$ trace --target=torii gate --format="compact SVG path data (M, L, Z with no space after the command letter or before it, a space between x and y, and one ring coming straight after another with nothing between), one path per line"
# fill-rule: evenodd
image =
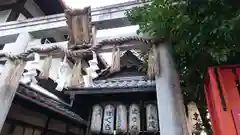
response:
M156 47L157 58L159 65L156 65L161 68L161 73L155 76L156 84L157 102L159 115L160 135L188 135L186 124L183 101L180 89L180 85L177 73L171 56L169 52L170 44L164 41L160 42L156 42L152 39L140 37L134 32L130 37L126 37L126 35L119 35L123 38L118 38L108 39L108 37L105 37L106 40L96 38L96 44L89 48L92 49L83 50L79 52L66 50L68 48L62 48L61 45L67 46L67 41L42 45L46 48L33 48L29 50L25 50L28 44L31 39L31 34L26 30L22 30L25 32L18 32L21 33L14 44L11 44L11 46L16 46L19 48L15 51L15 55L10 54L7 52L3 52L2 55L9 58L6 63L4 67L3 71L0 77L0 115L0 128L1 130L7 116L9 109L11 105L16 91L19 83L20 76L23 71L25 63L24 58L33 52L45 53L50 51L57 49L65 53L70 56L73 55L80 56L99 47L97 51L102 52L111 50L113 44L119 44L120 50L138 49L143 47L138 43L150 44L154 44L158 43ZM9 33L1 35L0 36L7 38L13 30L13 28L9 29L10 30L5 29L4 31ZM24 62L16 65L16 59L18 59L21 58ZM34 33L36 33L39 31L35 28ZM52 29L50 27L46 29ZM7 79L8 83L5 83ZM18 69L16 73L16 68Z

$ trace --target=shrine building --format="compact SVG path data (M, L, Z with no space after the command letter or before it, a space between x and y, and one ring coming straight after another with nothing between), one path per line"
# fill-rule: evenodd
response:
M129 134L140 135L188 135L186 116L178 76L171 54L171 43L167 42L162 39L156 39L143 34L137 35L138 26L130 23L124 13L129 9L146 4L138 1L132 1L94 8L88 7L76 10L68 9L64 3L60 0L0 0L0 43L1 47L0 58L0 74L0 135L5 135L9 134L16 135L95 135L99 134L104 135ZM148 63L148 68L145 70L140 69L145 66L143 61L138 55L139 50L149 54ZM105 53L110 53L110 63L106 61Z

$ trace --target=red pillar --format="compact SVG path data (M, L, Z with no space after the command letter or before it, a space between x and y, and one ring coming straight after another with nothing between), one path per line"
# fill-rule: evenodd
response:
M230 65L232 66L228 66L210 67L208 70L204 85L205 89L205 93L211 121L214 134L215 135L240 135L240 84L238 80L240 80L240 65Z

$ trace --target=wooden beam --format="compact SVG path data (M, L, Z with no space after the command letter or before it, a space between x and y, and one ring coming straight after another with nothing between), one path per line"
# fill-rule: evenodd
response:
M96 40L96 43L102 41L102 40L118 38L121 37L136 36L147 37L143 35L137 35L136 32L138 28L137 26L130 26L126 27L118 28L106 30L101 30L97 31L97 36L95 40ZM140 50L146 50L151 46L147 45L142 45L142 43L137 41L132 41L125 44L124 44L120 46L120 50L123 51L135 49ZM27 49L33 48L44 47L59 46L63 47L63 48L67 49L68 45L68 41L61 41L63 42L58 42L45 44L41 44L29 46L28 45ZM107 45L97 50L98 53L111 52L112 50L112 45ZM113 31L117 31L113 34L117 34L116 35L106 36L105 33L112 33ZM57 57L60 57L64 55L58 56L54 55ZM118 32L118 31L122 31L123 32ZM43 57L45 56L43 55L42 55ZM127 30L129 31L124 31ZM57 54L56 52L55 54Z
M10 70L14 68L14 63L10 60L8 60L5 65L1 74L0 79L0 109L1 107L0 114L0 131L1 131L6 118L11 105L17 89L19 82L13 83L17 86L12 86L8 89L7 90L6 84L6 80L11 73L12 71ZM26 47L27 47L28 43L31 39L31 37L29 33L21 33L16 42L10 46L8 46L9 52L20 53L24 52ZM15 76L16 81L17 80L20 80L21 74L17 75L19 76ZM24 68L23 68L18 72L23 72ZM16 47L17 45L17 49Z
M140 42L136 41L134 41L127 44L124 44L120 46L120 50L122 51L133 50L133 49L138 50L146 50L151 46L145 45L140 45ZM68 42L66 41L62 41L64 42L60 42L44 44L28 47L28 49L33 48L37 48L45 46L47 47L56 46L56 45L59 46L67 46ZM110 52L112 51L112 47L114 46L110 45L105 45L107 46L103 46L103 47L96 50L97 53L101 53ZM53 52L53 57L56 58L60 58L64 56L64 53L62 52L57 51ZM41 54L41 58L43 58L47 56L49 54ZM4 60L4 58L0 59L3 60ZM31 60L31 58L28 59Z
M75 88L73 89L69 88L68 91L63 92L66 94L73 95L77 94L75 95L85 95L102 94L114 94L119 93L117 94L122 93L131 93L138 92L136 93L143 92L155 92L155 88L154 87L151 87L147 88L133 88L125 89L127 88L122 89L118 88L94 88L96 89L92 88L88 88L90 89L88 91L87 88Z
M20 14L20 12L16 9L12 9L6 21L6 22L15 21L16 21Z
M9 36L17 35L22 32L28 32L32 34L35 38L43 38L43 36L48 37L55 36L50 33L57 32L63 35L68 33L68 32L65 15L63 14L56 14L58 15L53 15L41 17L34 18L25 20L0 24L0 42L3 44L11 42L14 42L14 40L10 40L13 38L8 39L6 43L6 40L2 40L2 38L11 37ZM107 7L97 8L93 8L91 13L92 15L92 22L96 27L98 30L101 29L106 29L131 25L127 19L126 20L125 11L134 7L144 5L141 3L137 2L133 1L135 2L128 2ZM120 24L116 24L120 22L122 23Z
M187 129L185 116L184 109L182 94L181 93L179 80L177 72L174 66L174 63L168 50L167 44L162 44L157 47L157 50L159 54L161 74L160 75L155 77L156 84L157 102L158 107L159 123L160 134L163 135L189 135Z
M22 8L20 11L26 18L33 18L33 16L28 10L23 7Z
M9 4L4 5L0 5L0 11L12 9L16 9L18 7L23 7L24 3L25 5L26 0L18 0L17 2Z
M3 9L7 10L8 8L11 9L12 9L10 14L7 19L6 22L15 21L17 20L24 7L24 5L26 2L26 0L21 0L17 1L16 3L14 3L7 5L1 5L0 8L0 12L2 8ZM24 13L23 15L25 16Z

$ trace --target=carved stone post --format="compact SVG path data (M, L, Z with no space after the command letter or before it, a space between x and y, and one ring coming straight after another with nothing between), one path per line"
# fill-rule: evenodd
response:
M13 69L15 65L13 61L9 60L7 60L7 61L0 76L0 131L1 131L6 118L11 105L17 89L18 88L19 82L18 80L20 80L21 74L17 74L14 79L10 82L8 82L12 85L9 87L6 86L6 81L8 77L11 74L12 70L10 69ZM21 33L18 37L15 43L7 44L4 48L3 50L7 52L11 52L14 54L19 53L23 53L28 44L31 39L31 35L28 33ZM21 67L19 71L19 72L23 72L24 71L24 67ZM25 64L21 65L24 66L25 66Z
M159 118L160 134L163 135L188 135L188 132L186 124L186 119L184 109L183 101L180 88L180 84L178 79L178 75L175 68L174 69L174 64L170 54L168 51L168 48L166 44L162 44L157 47L157 49L159 56L161 73L160 76L155 76L156 84L156 88L157 98L158 108Z

